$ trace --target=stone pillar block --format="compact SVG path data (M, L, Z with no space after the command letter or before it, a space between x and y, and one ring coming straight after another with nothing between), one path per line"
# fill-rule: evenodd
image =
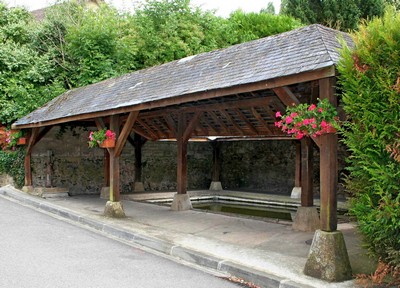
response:
M104 214L106 217L117 218L125 218L126 216L123 209L123 206L121 202L117 202L107 201L104 212Z
M173 201L171 205L171 210L176 211L183 211L192 209L192 206L189 195L187 194L175 194L174 197Z
M320 229L320 221L318 212L316 207L314 206L308 207L304 207L300 206L302 207L298 207L295 218L293 222L292 227L293 229L298 231L309 232L314 231L318 229Z
M209 190L216 191L218 191L223 190L222 185L220 181L212 181L210 185Z
M26 193L33 193L34 191L34 187L32 186L23 186L21 190Z
M306 264L304 269L304 273L309 276L331 282L339 282L349 280L352 278L352 271L343 235L340 231L326 232L318 229L315 233Z
M300 199L301 197L301 191L302 193L301 187L293 187L291 194L291 198L296 199Z
M134 182L133 188L133 192L143 192L145 191L144 187L143 182Z

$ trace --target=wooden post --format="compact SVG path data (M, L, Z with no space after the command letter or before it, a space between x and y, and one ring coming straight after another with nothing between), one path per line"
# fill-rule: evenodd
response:
M301 187L301 171L302 167L301 162L302 164L301 157L301 143L300 141L296 141L295 143L296 147L296 151L295 168L295 187Z
M33 186L32 178L31 163L31 153L25 155L24 164L25 176L24 185L28 187L29 186Z
M309 207L313 206L313 161L312 156L313 158L312 140L308 137L306 137L301 140L301 188L301 206L305 207Z
M115 148L111 148L110 150L109 148L110 160L110 201L113 202L119 202L120 200L120 172L119 159L119 155L115 155ZM110 118L110 128L116 135L116 139L118 139L119 135L119 116L117 115L112 115Z
M338 180L337 160L338 139L336 134L326 134L320 136L320 195L321 206L320 211L321 230L328 232L336 231L337 227L337 184ZM337 101L335 93L335 78L327 78L319 80L320 92L320 99L328 99L332 105L337 106Z
M186 126L184 122L185 120L184 116L181 112L179 115L178 125L177 150L177 190L178 194L187 194L187 149L188 139L184 138L185 126Z
M24 183L26 187L29 187L33 186L32 176L31 163L31 155L33 147L37 142L39 134L39 128L33 128L30 134L29 141L27 146L26 153L24 160L24 164L25 176Z
M104 151L103 161L104 169L104 187L109 187L110 185L110 154L107 149L103 149Z

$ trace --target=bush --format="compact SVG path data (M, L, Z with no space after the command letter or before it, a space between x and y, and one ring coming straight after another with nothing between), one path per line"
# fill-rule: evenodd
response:
M350 151L351 155L348 159L348 164L349 175L346 181L346 188L354 196L351 207L351 211L358 219L359 228L365 237L365 241L370 252L379 257L386 263L400 267L400 209L400 164L391 154L386 147L398 142L400 127L400 14L390 7L381 19L375 19L368 23L361 25L359 31L354 34L355 45L354 49L346 48L342 50L342 58L338 68L340 73L339 82L342 86L344 108L350 120L344 132L344 141Z
M24 159L25 153L24 149L19 148L14 151L0 151L0 173L5 173L13 178L17 187L22 187L24 184Z

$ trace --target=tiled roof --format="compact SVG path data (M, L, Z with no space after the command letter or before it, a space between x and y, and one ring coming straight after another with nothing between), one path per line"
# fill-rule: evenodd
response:
M304 72L313 71L332 66L337 64L339 58L338 49L340 45L339 38L343 37L348 43L352 43L350 35L317 24L280 34L210 52L197 55L138 71L90 85L68 91L16 122L15 126L48 121L97 112L111 110L126 107L130 107L141 104L161 100L166 100L188 94L248 84L284 76L294 75Z

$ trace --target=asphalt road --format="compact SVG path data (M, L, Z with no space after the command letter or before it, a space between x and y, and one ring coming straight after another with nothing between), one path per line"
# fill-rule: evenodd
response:
M106 237L100 234L63 221L0 197L0 288L42 288L49 287L53 288L74 287L87 288L96 287L103 288L110 287L115 288L130 287L134 288L171 287L210 288L214 287L223 288L228 287L237 288L237 285L209 274L155 255Z

